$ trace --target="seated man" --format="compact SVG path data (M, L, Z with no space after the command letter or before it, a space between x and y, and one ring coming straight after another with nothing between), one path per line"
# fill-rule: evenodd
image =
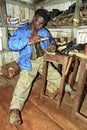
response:
M36 10L31 23L26 23L24 26L17 29L10 38L9 43L8 41L8 46L11 51L19 51L19 56L18 63L21 70L19 79L16 86L14 91L12 100L10 105L10 109L9 113L8 118L9 123L14 124L20 124L22 123L21 112L27 99L30 92L31 87L34 80L38 72L41 74L42 74L43 62L43 50L51 45L54 45L55 47L55 42L52 38L49 32L45 27L45 26L48 22L50 20L50 16L48 11L44 9L40 9ZM59 85L60 87L61 76L55 68L49 64L47 78L48 81L53 84L56 88L57 89ZM69 87L71 86L67 86L67 91L70 92L73 90ZM42 40L43 38L43 42Z

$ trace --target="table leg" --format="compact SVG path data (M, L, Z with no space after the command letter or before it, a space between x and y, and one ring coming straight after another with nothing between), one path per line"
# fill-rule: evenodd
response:
M44 60L43 67L44 68L42 74L42 84L40 96L40 100L43 96L44 94L45 96L46 84L46 80L47 74L48 62Z
M77 88L76 95L74 102L72 113L72 117L75 118L77 117L78 119L80 117L82 120L83 116L81 116L79 111L80 111L81 100L83 92L84 86L86 79L86 72L85 67L86 61L85 60L81 60L80 65L79 75L78 80Z

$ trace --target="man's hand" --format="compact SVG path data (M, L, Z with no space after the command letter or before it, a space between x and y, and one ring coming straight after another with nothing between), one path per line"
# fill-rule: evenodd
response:
M37 36L39 35L34 35L36 36L31 36L33 37L29 38L29 44L31 44L36 43L41 41L41 37Z
M27 44L32 44L43 41L48 40L50 39L48 37L44 38L41 37L36 35L30 38L29 39L29 43Z
M55 48L57 47L55 45L50 43L50 46L48 47Z

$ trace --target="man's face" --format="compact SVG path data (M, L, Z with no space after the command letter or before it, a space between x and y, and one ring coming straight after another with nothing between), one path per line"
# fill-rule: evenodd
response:
M32 23L35 30L37 31L42 28L42 27L46 25L46 21L43 19L44 18L38 15L35 15L33 18Z

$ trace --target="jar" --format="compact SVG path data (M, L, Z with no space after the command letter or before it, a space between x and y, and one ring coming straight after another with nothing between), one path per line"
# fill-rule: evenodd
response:
M87 45L85 45L84 50L84 54L86 54L87 56Z

